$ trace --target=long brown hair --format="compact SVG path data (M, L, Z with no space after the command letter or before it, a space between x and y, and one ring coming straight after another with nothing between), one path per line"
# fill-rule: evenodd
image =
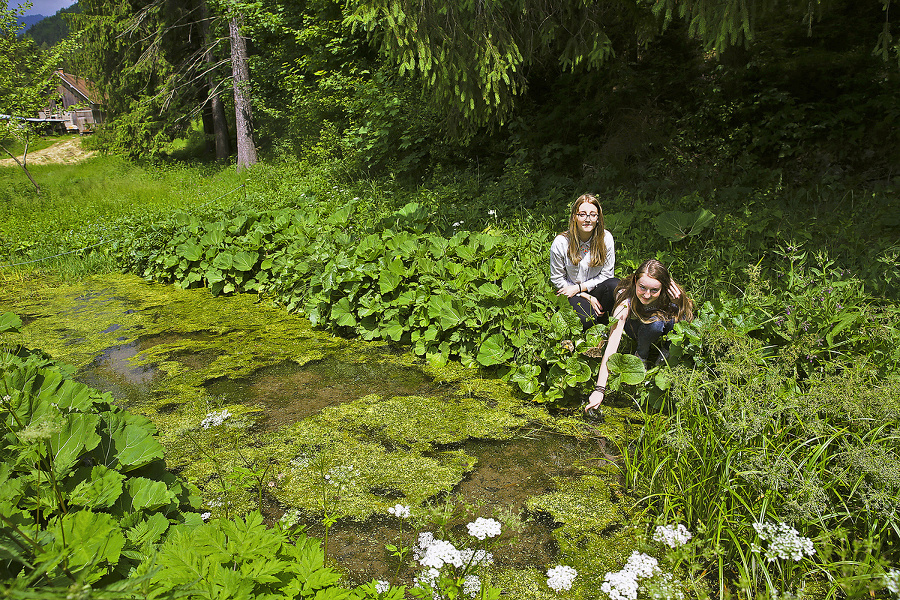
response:
M568 231L563 233L569 239L568 256L571 263L577 265L581 261L580 244L577 232L577 219L576 214L583 203L587 202L593 204L598 212L598 221L591 235L589 248L590 266L594 267L606 265L607 255L605 240L605 227L603 213L598 199L593 194L583 194L576 199L571 208Z
M650 259L643 262L632 275L625 277L615 289L616 305L627 300L629 307L629 317L633 316L645 323L661 320L689 321L693 319L693 302L684 289L672 279L667 268L660 262L654 259ZM639 300L636 290L637 281L643 274L660 282L661 290L654 307L648 308ZM678 298L672 298L668 289L674 284L681 294Z

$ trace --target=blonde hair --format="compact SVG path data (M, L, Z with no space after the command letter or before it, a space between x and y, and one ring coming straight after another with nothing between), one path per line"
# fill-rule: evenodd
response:
M628 276L622 280L615 290L616 304L627 301L629 308L629 317L633 316L645 323L661 320L689 321L693 319L693 312L694 304L692 300L683 288L671 278L667 268L660 262L654 259L650 259L643 262L632 275ZM648 308L637 298L636 285L638 280L643 274L660 282L661 289L658 300L653 308ZM675 287L680 293L679 298L672 298L669 291L670 286Z
M605 242L605 227L602 209L598 200L593 194L583 194L576 199L571 208L568 230L562 234L566 235L569 242L568 257L572 264L577 265L581 261L580 245L576 229L577 225L576 214L583 203L587 202L593 204L598 210L598 221L591 235L589 249L590 267L604 266L608 257Z

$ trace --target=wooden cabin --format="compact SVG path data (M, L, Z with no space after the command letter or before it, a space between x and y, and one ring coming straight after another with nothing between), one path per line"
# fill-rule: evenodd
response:
M96 125L105 121L102 106L103 97L95 88L91 82L83 78L59 70L55 73L59 79L55 96L50 102L49 107L40 113L39 119L51 123L57 123L59 128L70 132L83 134L92 132Z

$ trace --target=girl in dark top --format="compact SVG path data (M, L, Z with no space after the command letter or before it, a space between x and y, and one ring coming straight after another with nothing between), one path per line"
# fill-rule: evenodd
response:
M673 328L675 323L682 320L688 321L693 318L693 302L680 286L671 277L665 266L657 260L651 259L641 264L633 274L625 278L615 290L617 302L612 316L617 320L610 333L603 356L595 390L591 393L585 410L591 410L599 406L604 399L609 375L608 362L611 355L617 352L623 332L637 341L636 355L647 364L651 345Z

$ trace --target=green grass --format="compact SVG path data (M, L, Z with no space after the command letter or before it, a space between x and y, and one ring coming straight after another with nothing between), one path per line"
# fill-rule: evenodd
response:
M66 137L48 136L33 136L29 143L28 148L29 153L44 149L51 146ZM0 141L0 145L18 158L20 158L25 149L25 143L18 138L8 138ZM9 155L2 151L0 158L9 158Z
M237 175L233 168L197 167L182 165L139 165L114 157L95 157L75 165L33 165L28 168L41 187L40 196L19 167L0 168L0 265L29 264L5 268L46 269L76 275L113 269L115 265L103 259L103 247L114 240L123 222L131 217L170 213L177 209L197 207L218 200L230 202L243 197L243 178ZM99 244L97 252L72 255L62 259L44 260L49 257Z

